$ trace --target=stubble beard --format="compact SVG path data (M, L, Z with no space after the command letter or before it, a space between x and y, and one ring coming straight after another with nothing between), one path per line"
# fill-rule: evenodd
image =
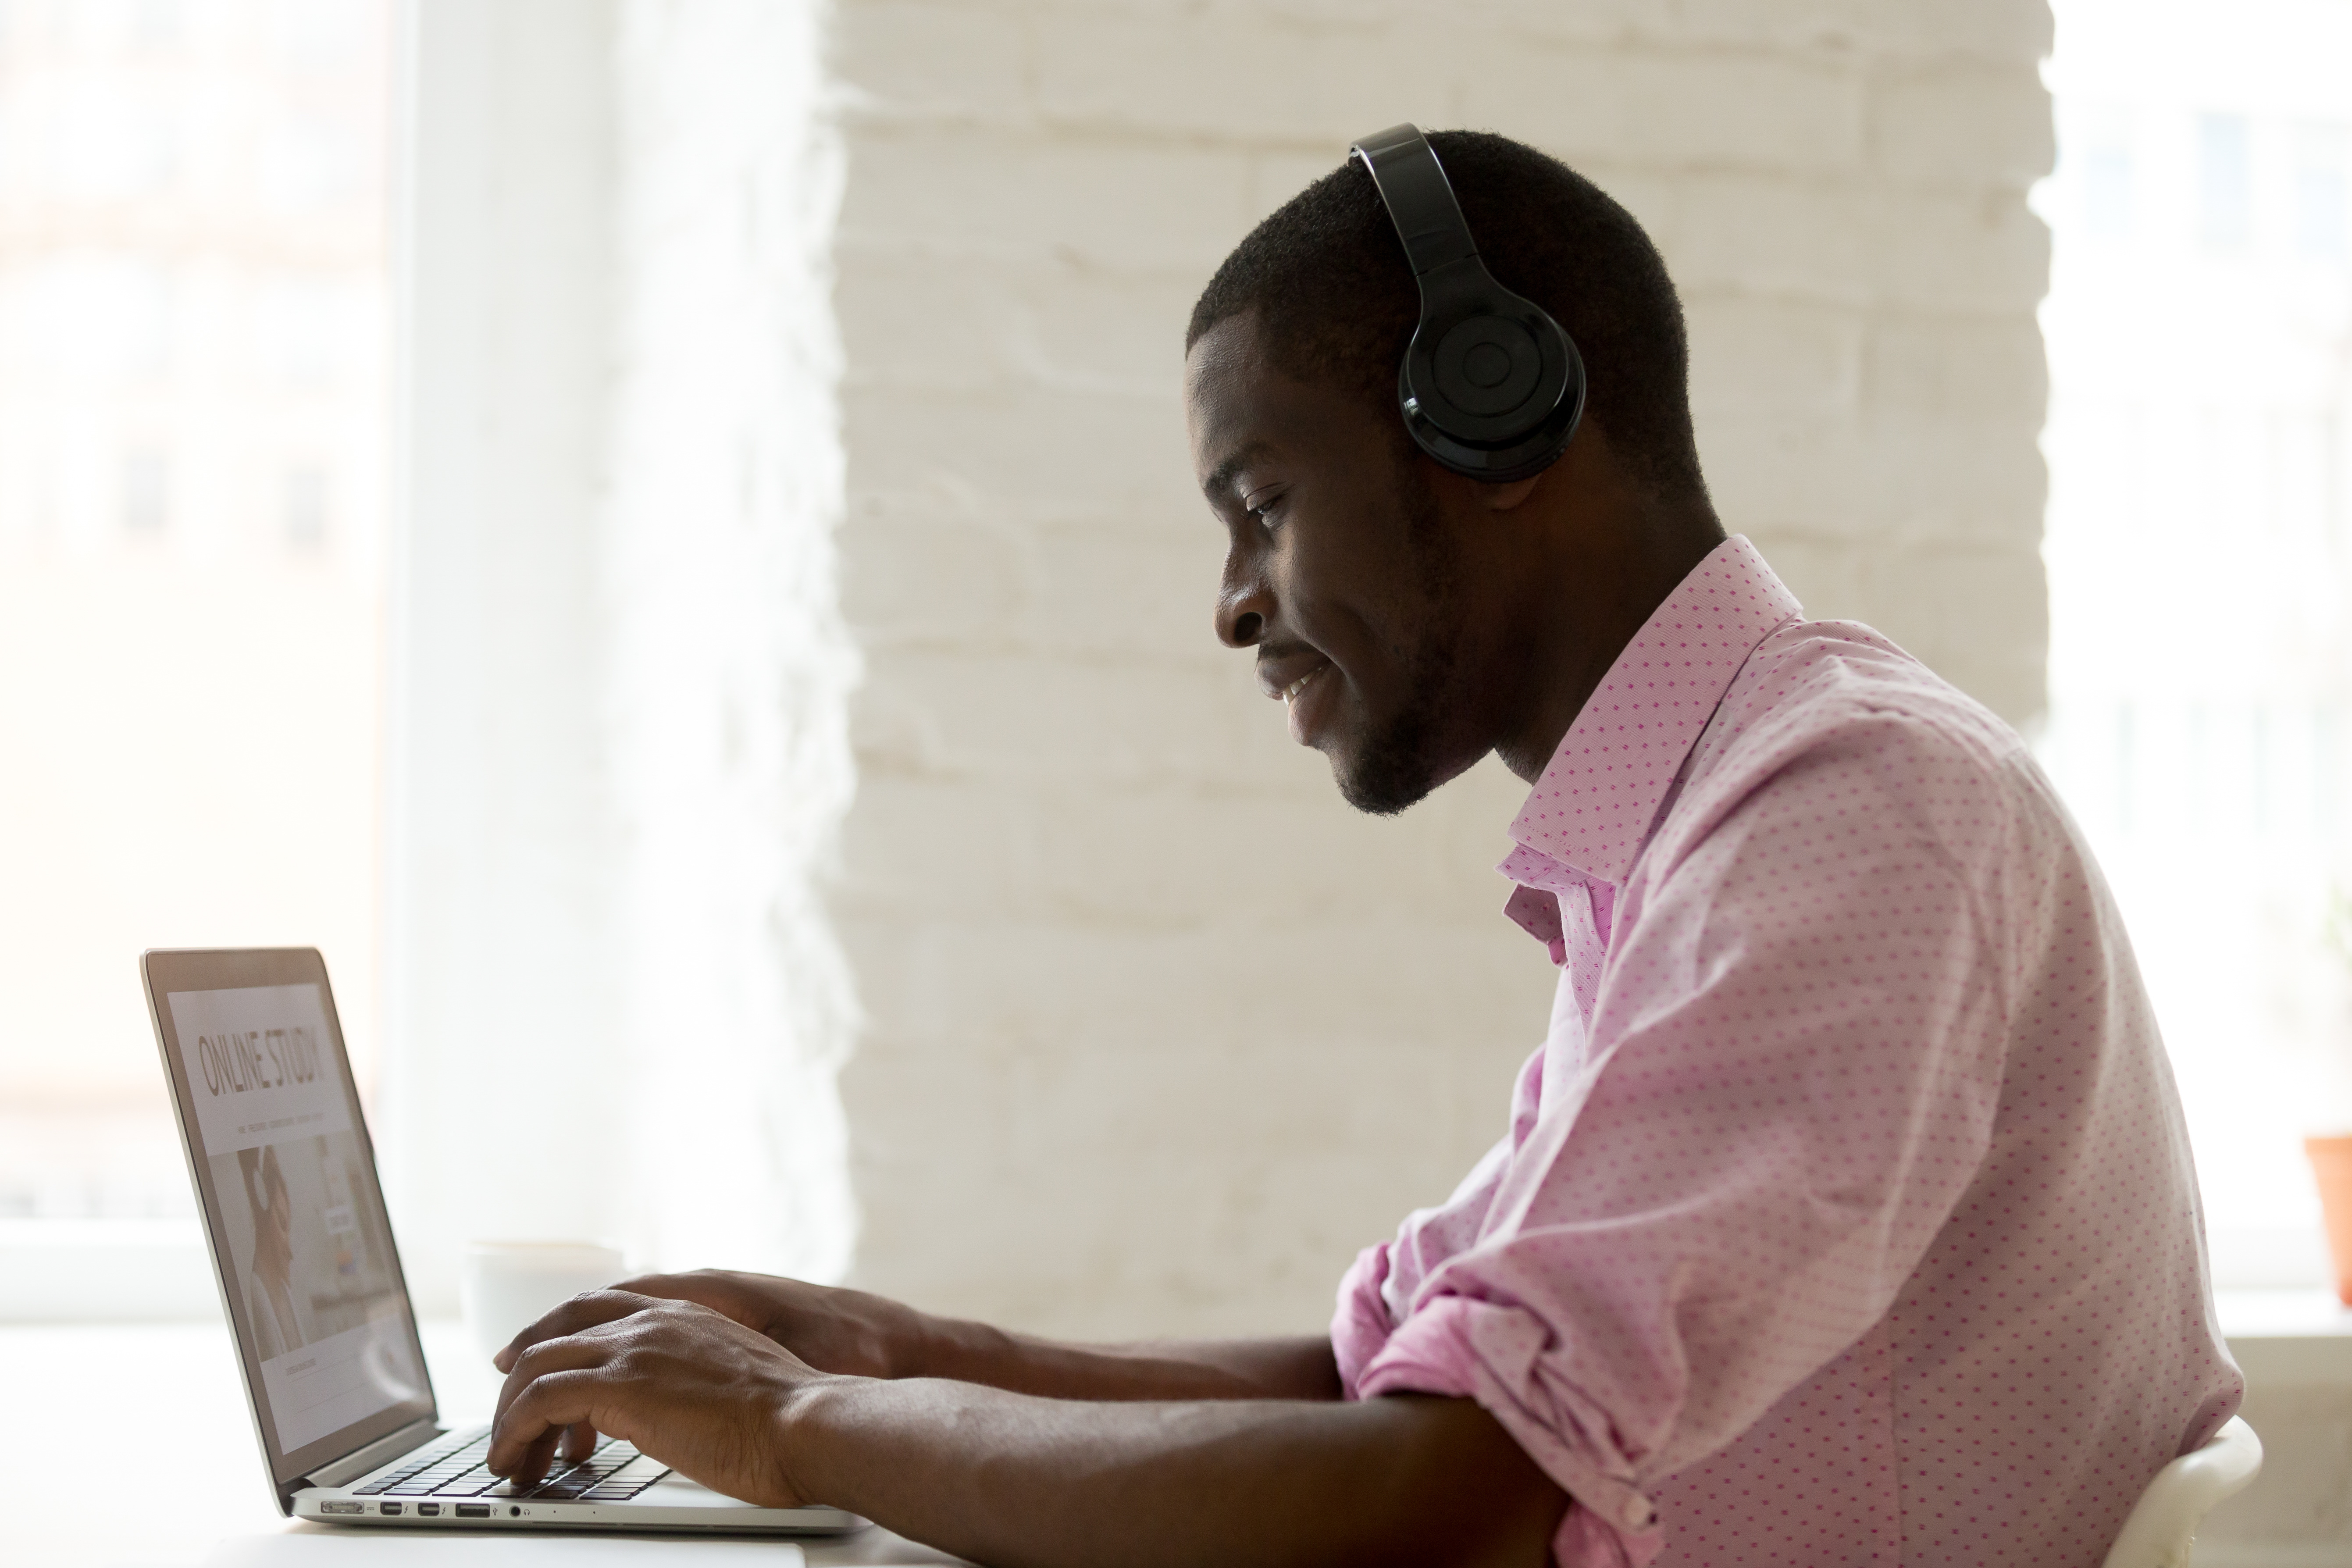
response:
M1455 607L1460 595L1459 563L1449 548L1435 497L1417 466L1408 458L1399 465L1412 547L1424 592L1423 633L1405 660L1407 700L1349 765L1334 762L1335 781L1346 801L1370 815L1395 816L1420 802L1449 777L1440 751L1446 722L1457 700L1454 687L1465 632Z

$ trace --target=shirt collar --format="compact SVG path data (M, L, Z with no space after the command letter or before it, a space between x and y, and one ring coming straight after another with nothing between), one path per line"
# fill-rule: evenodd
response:
M1509 829L1516 842L1602 883L1620 885L1633 868L1666 791L1741 666L1768 634L1801 613L1801 606L1745 537L1734 535L1711 552L1663 602L1620 655L1568 731ZM1514 852L1500 869L1525 884L1528 856Z

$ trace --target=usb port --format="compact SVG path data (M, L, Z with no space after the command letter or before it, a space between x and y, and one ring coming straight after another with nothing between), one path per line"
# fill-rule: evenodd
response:
M420 1517L436 1517L441 1512L441 1504L434 1502L419 1502L416 1510Z
M403 1512L404 1505L396 1501L384 1500L379 1503L379 1513L388 1516L396 1516Z
M455 1505L455 1516L461 1518L488 1518L491 1510L489 1505L475 1503L458 1503Z
M319 1510L322 1515L356 1515L363 1512L364 1505L357 1501L329 1500L320 1503Z

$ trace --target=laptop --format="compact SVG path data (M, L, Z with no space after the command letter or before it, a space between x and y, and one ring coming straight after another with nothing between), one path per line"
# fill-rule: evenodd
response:
M281 1513L317 1521L395 1528L561 1529L824 1534L856 1529L866 1521L836 1508L761 1508L706 1489L625 1443L604 1438L587 1460L556 1465L545 1479L518 1486L483 1468L490 1429L442 1426L321 956L315 949L146 952L141 962L144 984L260 1446Z

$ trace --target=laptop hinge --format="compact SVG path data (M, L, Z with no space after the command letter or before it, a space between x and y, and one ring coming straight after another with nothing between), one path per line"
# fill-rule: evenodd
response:
M436 1420L426 1416L313 1472L305 1479L309 1485L334 1489L365 1474L440 1433Z

